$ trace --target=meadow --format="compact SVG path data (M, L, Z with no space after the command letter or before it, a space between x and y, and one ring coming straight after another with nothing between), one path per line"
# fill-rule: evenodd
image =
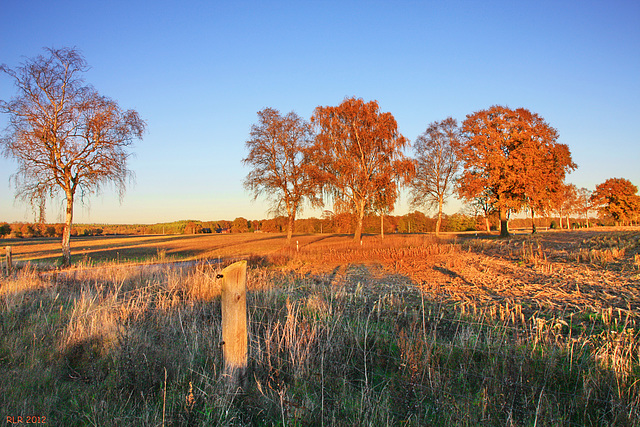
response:
M438 239L431 235L365 236L361 245L342 235L295 235L291 247L281 234L262 234L77 238L71 241L76 266L68 270L53 269L59 249L57 241L31 240L0 241L1 247L11 243L18 270L0 280L0 405L2 417L43 420L52 425L138 425L153 426L204 425L546 425L640 425L640 229L558 231L500 239L493 236L451 235ZM237 259L248 259L249 377L243 394L233 393L221 378L220 282L215 277L222 267Z

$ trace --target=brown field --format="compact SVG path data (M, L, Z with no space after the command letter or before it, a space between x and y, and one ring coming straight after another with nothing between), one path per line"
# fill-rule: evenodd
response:
M359 245L346 235L295 235L291 247L279 234L107 237L75 238L71 250L77 266L67 271L51 270L60 254L57 240L0 240L0 246L12 245L18 272L0 279L0 390L0 407L18 415L25 411L45 415L56 425L514 425L640 425L640 228L550 232L500 239L488 235L454 234L437 239L432 235L365 236ZM244 395L229 394L218 374L221 368L218 270L238 257L249 260L248 295L251 377Z
M99 263L118 261L122 262L149 261L163 256L176 260L187 260L247 255L251 253L266 254L282 247L286 240L282 235L270 234L227 234L221 235L200 234L196 235L164 235L130 236L74 237L71 242L73 261L91 261ZM61 256L60 239L13 239L11 240L0 240L0 246L12 245L13 255L17 261L28 261L39 264L53 263Z
M614 310L618 316L638 316L640 312L640 231L636 227L618 231L610 228L603 230L541 232L535 235L523 234L504 240L489 235L472 233L446 233L438 239L431 235L387 235L384 240L374 235L364 236L361 245L354 244L350 235L295 235L289 247L283 234L171 235L84 237L72 239L72 258L83 268L108 264L153 263L193 260L229 261L244 258L255 264L277 266L307 274L331 274L370 284L384 282L391 286L416 286L430 299L455 301L464 310L480 306L497 306L516 307L520 311L555 311L568 312ZM14 263L21 265L28 263L45 268L54 264L61 255L58 239L14 239L0 241L1 247L12 245ZM376 287L367 286L372 293Z

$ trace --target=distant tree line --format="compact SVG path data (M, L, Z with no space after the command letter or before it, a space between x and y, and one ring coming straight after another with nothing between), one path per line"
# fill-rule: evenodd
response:
M61 223L56 224L16 222L10 224L5 222L0 224L0 237L9 238L27 238L50 237L60 238L63 234L65 225ZM71 232L71 236L99 236L103 234L103 229L95 226L86 226L78 225L73 228Z
M72 227L71 237L82 237L112 235L188 234L259 233L287 233L288 219L285 215L259 220L240 218L233 220L205 221L194 220L144 225L140 224L78 224ZM468 206L463 211L452 215L442 214L440 221L440 230L444 232L487 231L487 220L491 231L499 230L499 218L496 212L490 214L488 218ZM296 220L296 233L322 233L351 234L357 223L357 218L353 213L346 212L338 214L327 213L321 218L305 218ZM438 223L438 212L430 216L417 210L403 215L385 215L384 230L385 234L402 233L434 233ZM585 219L580 210L567 211L563 217L557 215L534 218L536 227L550 229L569 228L573 229L600 226L613 226L617 223L612 216L602 215ZM60 238L64 224L48 224L19 222L11 223L0 223L0 238ZM363 234L378 234L380 230L380 216L368 215L363 218ZM531 219L518 217L509 219L509 225L511 229L531 228ZM640 225L640 218L635 218L628 225Z

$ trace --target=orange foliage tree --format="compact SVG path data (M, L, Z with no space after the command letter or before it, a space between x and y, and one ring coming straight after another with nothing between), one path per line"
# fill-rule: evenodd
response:
M628 180L623 178L611 178L596 186L595 190L591 196L591 201L595 207L599 208L601 215L610 215L616 223L616 225L620 225L621 223L630 222L640 214L640 196L636 195L639 189Z
M248 232L251 224L248 220L242 217L235 218L231 225L231 232L234 233L243 233Z
M145 128L145 123L134 110L123 111L115 101L98 94L94 88L84 84L82 74L88 70L87 62L76 49L58 49L46 49L49 56L41 56L27 60L15 70L2 65L0 70L12 77L18 90L18 95L8 102L0 101L0 111L9 115L10 120L5 138L0 140L4 154L17 160L18 170L14 177L18 198L43 207L45 198L54 196L61 191L66 199L66 218L62 241L63 265L70 265L70 238L72 226L74 199L78 191L84 197L100 191L101 187L109 183L115 184L122 198L127 182L132 174L127 168L128 148L136 138L142 138Z
M416 154L415 163L415 174L409 185L411 190L411 203L412 207L425 206L432 208L437 207L438 211L435 233L439 234L442 218L443 207L446 198L452 190L455 176L459 168L459 161L453 146L460 143L460 134L457 121L450 117L444 120L431 123L423 134L419 135L415 142L413 147Z
M578 190L574 184L563 184L555 194L552 201L559 216L559 226L561 230L563 227L563 216L566 216L566 228L570 229L569 217L573 212L577 212L579 208Z
M408 144L408 140L398 132L396 120L390 112L381 113L377 101L364 102L361 98L346 98L339 106L316 107L311 120L318 130L313 153L313 161L316 167L314 177L322 186L324 193L333 199L336 211L348 209L355 212L357 223L353 239L358 242L361 238L364 215L374 209L391 211L397 197L397 188L398 182L409 179L413 171L413 162L405 156L402 151Z
M462 141L455 146L463 168L457 187L458 193L464 199L471 200L484 193L489 196L494 207L498 211L502 236L509 236L507 215L509 211L516 212L528 205L531 210L544 208L551 194L558 191L568 171L576 168L566 145L557 143L557 131L536 114L522 108L513 110L503 106L494 106L490 108L468 115L462 125Z
M287 239L290 243L295 224L296 214L301 211L305 198L317 205L319 191L314 180L309 178L308 169L309 158L308 151L313 142L313 134L309 123L292 111L283 117L277 109L266 108L258 112L259 122L251 127L250 139L245 144L250 153L242 162L252 168L244 182L244 187L254 193L254 199L265 193L271 200L272 204L271 212L276 215L286 213L288 218Z
M566 174L577 167L572 160L568 145L545 141L534 137L528 144L523 145L525 165L523 172L527 178L525 186L525 202L531 214L532 230L536 233L535 218L535 212L547 213L553 209L553 200L561 194L560 199L564 198L567 209L567 214L571 213L575 208L576 201L575 188L574 184L564 184ZM569 227L567 216L567 229Z

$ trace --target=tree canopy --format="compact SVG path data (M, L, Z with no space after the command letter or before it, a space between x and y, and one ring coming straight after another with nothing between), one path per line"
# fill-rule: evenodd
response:
M564 180L566 173L577 166L572 162L568 146L557 143L558 133L538 115L523 108L513 110L502 106L494 106L490 108L468 115L462 126L462 140L456 147L462 163L463 171L458 183L458 194L463 198L471 200L484 192L489 196L493 205L499 213L501 225L501 235L508 236L507 211L517 212L527 205L533 209L542 209L551 194L559 189Z
M364 102L361 98L346 98L339 106L316 107L311 120L317 131L313 154L313 162L315 166L315 179L322 184L323 191L334 200L334 211L350 210L356 213L357 224L353 239L359 241L361 236L364 216L369 210L386 205L387 209L392 210L397 196L396 186L399 180L407 179L413 171L413 163L401 152L408 144L408 140L399 133L396 121L391 113L381 112L377 101Z
M93 87L85 84L82 75L89 68L82 54L75 49L63 48L59 49L46 49L47 55L29 59L14 70L2 64L0 70L12 78L17 88L17 95L8 102L0 101L0 111L9 115L9 124L0 141L4 155L15 159L18 163L18 170L13 177L18 198L40 206L43 216L45 199L62 192L66 200L66 225L62 240L63 264L68 265L70 261L70 238L74 199L78 191L82 198L100 191L105 184L114 184L122 197L132 173L127 169L128 149L135 139L141 139L145 129L145 123L134 110L122 110L115 101L98 93Z
M639 189L628 180L623 178L610 178L597 186L591 197L591 201L596 208L599 208L601 214L611 216L617 224L628 222L637 217L640 213L640 196L636 195Z

